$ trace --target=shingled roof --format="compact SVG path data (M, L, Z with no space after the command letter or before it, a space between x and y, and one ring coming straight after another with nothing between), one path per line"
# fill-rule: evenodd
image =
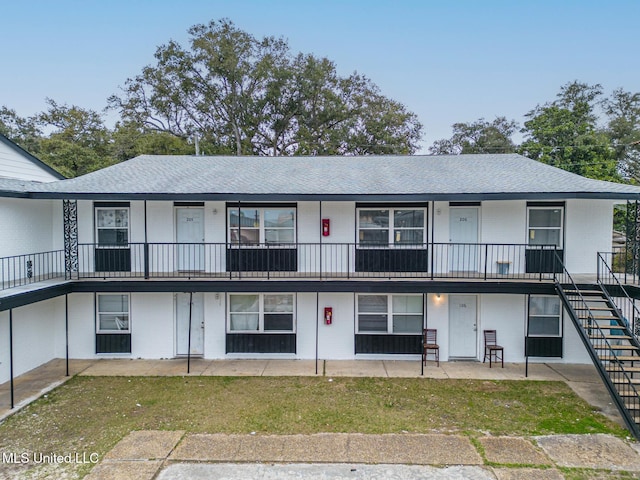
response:
M588 179L516 154L479 154L448 156L392 156L264 157L208 156L158 156L144 155L80 177L36 186L31 191L31 196L37 198L188 199L261 200L346 200L350 199L407 200L466 200L556 198L585 198L640 199L640 187Z

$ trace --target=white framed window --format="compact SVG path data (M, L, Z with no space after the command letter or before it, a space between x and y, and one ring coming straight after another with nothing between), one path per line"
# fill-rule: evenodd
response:
M230 244L239 245L247 245L274 244L285 245L296 243L296 207L266 207L262 208L248 207L228 207L228 236Z
M129 207L95 207L96 242L99 247L105 247L128 246L129 240Z
M563 236L563 220L564 210L562 206L536 207L527 207L528 227L528 245L554 245L558 248L562 248Z
M547 296L529 295L528 322L528 330L527 335L533 337L537 336L546 337L558 337L562 336L561 310L560 298L556 296Z
M357 208L358 245L363 246L386 246L421 245L425 243L426 235L426 208L405 207L407 208Z
M421 334L424 322L424 311L423 296L419 294L357 294L356 299L356 311L357 333L402 334Z
M129 294L97 294L97 312L96 316L97 324L96 329L97 333L131 333L130 316L130 299Z
M228 298L228 332L235 333L295 333L295 298L293 293L261 293L241 294L229 293Z

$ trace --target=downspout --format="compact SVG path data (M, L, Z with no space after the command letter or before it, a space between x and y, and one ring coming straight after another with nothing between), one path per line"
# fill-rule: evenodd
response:
M431 280L435 279L434 278L434 251L435 247L434 236L435 212L435 202L431 200L431 213L430 217L431 221L431 237L430 268ZM429 214L428 217L429 220ZM427 233L428 236L428 230Z
M425 336L423 332L422 336L421 345L422 350L420 354L421 355L420 359L421 369L421 376L425 375L424 374L424 363L423 358L425 350L424 351ZM424 316L425 320L423 325L423 329L425 329L427 325L427 305L428 305L427 301L427 297L426 293L423 293L423 300Z
M315 350L315 370L316 376L318 373L319 347L319 293L317 290L316 295L316 327ZM322 277L322 202L320 199L319 204L319 223L320 233L319 250L320 248L319 257L319 277L321 281Z
M147 200L144 200L144 273L145 279L149 279L149 254L148 235L147 212Z

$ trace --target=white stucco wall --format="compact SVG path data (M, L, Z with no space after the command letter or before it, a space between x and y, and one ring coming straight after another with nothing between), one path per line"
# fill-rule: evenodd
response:
M14 378L55 358L65 357L65 334L64 325L65 311L64 296L13 309L13 348ZM9 311L2 311L0 315L0 383L8 381L10 377L9 322Z
M566 242L565 255L565 262L567 269L571 274L592 273L597 272L597 252L610 252L612 247L613 211L613 202L609 200L581 200L571 199L566 202L565 213L566 217L565 228L565 238Z
M62 228L61 208L58 201L8 198L0 198L0 257L49 251L60 245L61 233L56 234L54 243L54 232Z

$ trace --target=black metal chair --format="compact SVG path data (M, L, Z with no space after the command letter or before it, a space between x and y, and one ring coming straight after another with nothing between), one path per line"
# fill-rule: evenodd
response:
M502 346L498 345L496 339L497 335L496 330L484 330L484 347L485 345L483 364L489 358L490 368L491 368L493 362L501 361L502 368L504 368L504 349Z
M437 329L423 329L423 350L422 357L423 365L426 365L427 355L433 354L438 367L439 367L439 346L437 343Z

